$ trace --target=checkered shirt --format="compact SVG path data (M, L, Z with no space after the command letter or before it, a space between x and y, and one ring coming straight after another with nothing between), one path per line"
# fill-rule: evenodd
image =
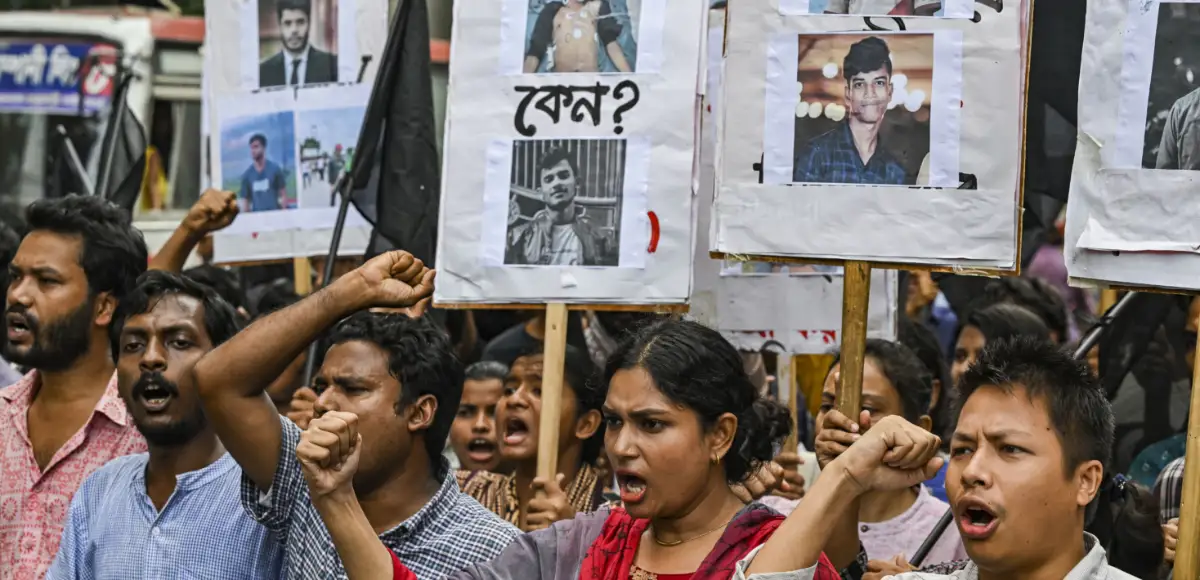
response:
M426 505L410 518L380 535L380 540L421 580L439 580L468 566L494 559L521 532L459 491L455 477L443 460L442 470L446 474L440 488ZM285 566L289 578L301 580L345 579L347 576L331 538L312 501L295 451L302 431L290 420L281 417L282 428L280 460L271 489L263 492L246 476L242 477L241 494L242 505L251 515L279 537L285 548Z
M1154 486L1154 492L1159 499L1161 523L1165 523L1169 520L1180 517L1180 508L1182 496L1184 471L1184 458L1180 457L1167 465L1159 475Z
M799 183L835 183L885 185L903 185L907 183L906 172L897 160L884 148L882 140L878 141L874 152L869 161L864 165L853 139L848 122L843 122L836 128L809 141L795 157L793 181Z
M149 455L145 453L117 458L89 476L73 499L59 550L46 580L120 580L213 578L247 580L275 580L281 577L282 551L274 536L244 513L237 500L242 471L228 453L204 468L177 476L175 491L160 512L148 497L145 476Z

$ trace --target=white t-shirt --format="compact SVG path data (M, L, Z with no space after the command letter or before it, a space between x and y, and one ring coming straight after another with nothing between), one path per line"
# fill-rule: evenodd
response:
M573 224L552 225L550 256L550 265L571 266L577 266L583 264L583 246L573 228Z

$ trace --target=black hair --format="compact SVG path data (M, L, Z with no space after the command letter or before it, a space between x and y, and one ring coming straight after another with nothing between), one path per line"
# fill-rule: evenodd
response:
M1157 580L1164 553L1164 540L1159 519L1159 499L1148 489L1118 474L1113 478L1107 478L1089 508L1094 508L1085 530L1094 535L1105 551L1110 565L1143 580Z
M148 252L142 233L132 226L130 214L100 197L71 195L67 197L37 200L27 207L25 218L29 232L48 231L61 235L78 236L83 241L79 262L86 276L90 295L107 292L119 301L131 291L140 275L147 270Z
M982 296L973 301L968 311L976 310L997 304L1008 303L1024 307L1040 318L1049 329L1057 334L1060 342L1068 340L1068 319L1066 302L1058 290L1044 281L1036 278L1009 277L987 283Z
M885 41L878 37L871 36L853 44L848 51L843 63L843 76L848 83L856 74L874 71L884 67L890 77L893 72L893 65L890 55L890 49Z
M188 279L208 287L217 292L228 304L236 309L245 307L245 296L236 275L232 272L223 268L212 265L202 265L184 271L182 275Z
M249 143L252 144L257 141L265 148L268 142L266 136L260 133L256 133L249 138Z
M901 403L903 416L907 421L916 424L922 416L929 414L929 406L932 393L932 377L914 352L900 343L879 339L868 339L865 346L864 357L873 360L896 391ZM840 352L835 354L834 365L840 363Z
M932 380L937 380L940 384L940 391L938 401L929 412L932 422L932 431L948 443L953 423L950 416L950 409L952 405L952 383L948 364L937 338L932 329L925 325L914 321L906 316L902 316L899 323L897 339L899 343L909 348L924 365Z
M7 222L0 220L0 288L8 289L10 279L8 272L8 267L15 255L20 244L21 238L17 233Z
M790 432L793 421L785 407L762 397L747 375L742 359L735 348L716 331L692 321L668 319L643 328L620 344L608 359L604 373L604 384L608 385L617 371L641 368L648 372L656 387L670 400L696 412L704 429L711 429L720 415L731 413L737 417L737 429L729 452L723 462L727 482L740 484L761 465L774 457L775 449Z
M151 270L140 276L135 286L118 305L113 316L113 320L108 329L111 353L114 361L120 359L120 339L123 328L130 317L150 311L162 297L172 295L188 296L203 304L203 316L206 333L214 348L234 336L240 330L239 317L233 307L211 288L182 275L158 270Z
M290 280L280 279L272 283L261 293L255 306L256 315L260 317L285 308L300 301L301 297L294 291Z
M971 312L959 330L960 335L962 327L971 326L976 327L983 335L988 343L997 340L1009 339L1022 336L1033 337L1045 341L1050 341L1050 330L1038 316L1023 306L1009 303L1001 303Z
M334 330L329 339L329 348L345 342L362 341L377 345L388 353L390 374L399 381L402 393L395 405L395 413L400 414L405 407L425 395L432 395L438 404L432 422L424 437L424 442L434 476L439 481L445 476L442 452L461 399L464 370L444 329L424 317L414 318L398 313L380 313L365 311L354 314L340 323Z
M503 382L508 376L509 370L507 366L502 363L495 361L479 361L466 367L464 380L484 381L485 380L499 380Z
M1010 393L1020 387L1031 398L1042 397L1048 409L1050 421L1057 433L1063 450L1065 472L1069 473L1086 461L1097 460L1107 467L1114 441L1115 419L1109 402L1085 361L1075 359L1070 353L1042 338L1021 336L1014 338L989 340L976 362L970 366L960 379L958 386L958 412L975 391L983 387L996 387Z
M572 173L576 178L580 177L578 165L573 155L565 148L554 148L545 153L540 159L538 164L539 178L540 182L540 172L545 171L563 161L566 161L572 169Z
M282 15L285 10L295 10L304 12L306 16L311 17L311 0L277 0L276 12L279 19L282 19Z
M601 411L606 394L606 389L602 388L596 374L596 369L588 354L567 343L564 353L564 383L572 389L576 399L576 420L590 411ZM604 431L604 423L602 420L600 426L590 439L583 441L580 459L585 463L594 463L603 445ZM544 345L536 344L522 349L514 361L524 357L539 356L544 354Z

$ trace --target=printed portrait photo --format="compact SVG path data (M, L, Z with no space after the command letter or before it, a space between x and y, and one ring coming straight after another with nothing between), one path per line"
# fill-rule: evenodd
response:
M789 275L841 274L841 267L837 266L775 262L754 261L722 260L721 276L728 276Z
M300 86L338 82L337 31L337 0L258 0L259 87Z
M637 28L642 0L528 0L528 10L523 69L524 73L636 73L637 47Z
M295 209L297 204L294 122L293 112L279 112L228 120L221 128L220 160L224 190L237 192L241 211L256 212Z
M807 0L810 14L833 14L875 16L944 16L946 7L968 12L975 0Z
M826 34L800 36L796 90L799 96L795 114L793 183L889 185L902 186L929 184L929 170L931 100L933 85L934 39L933 34Z
M301 175L299 205L302 209L334 206L333 189L339 178L350 171L366 107L351 107L346 108L303 111L297 113L297 129L299 133L300 155L299 171Z
M618 266L620 257L621 211L624 189L626 158L626 141L615 139L563 139L559 140L520 140L513 143L508 215L504 264L534 266Z
M1196 129L1200 114L1200 27L1200 3L1164 2L1158 5L1158 21L1155 39L1146 115L1144 148L1142 154L1142 167L1156 169L1200 170L1200 132Z

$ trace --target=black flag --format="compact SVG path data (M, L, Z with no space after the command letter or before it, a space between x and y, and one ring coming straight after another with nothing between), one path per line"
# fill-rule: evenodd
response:
M397 5L389 36L367 109L349 177L351 181L351 199L358 210L375 228L368 256L393 247L407 250L428 264L434 263L440 189L439 160L433 109L432 83L430 75L430 40L426 0L401 0Z
M95 194L104 197L119 207L132 211L141 191L146 170L147 139L143 127L128 106L128 95L134 76L132 72L128 70L119 72L111 108L102 143L100 169L97 178Z

